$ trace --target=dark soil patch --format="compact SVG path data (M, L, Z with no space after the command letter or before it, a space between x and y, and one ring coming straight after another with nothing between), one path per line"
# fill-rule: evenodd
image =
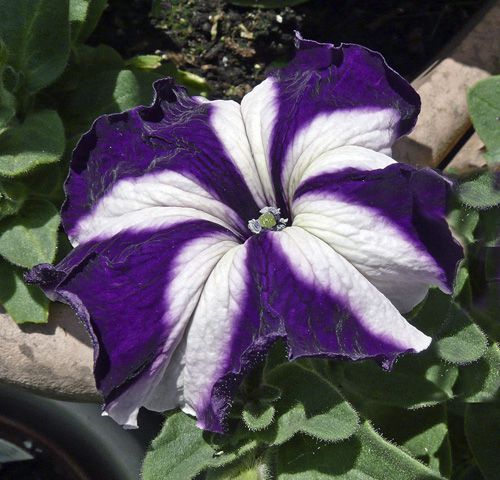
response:
M160 53L180 67L206 78L211 88L211 96L217 98L225 97L238 99L264 78L266 69L287 61L293 54L293 30L300 30L304 37L337 44L341 42L358 43L383 53L390 65L410 80L414 78L452 37L458 32L478 9L485 4L487 0L334 0L313 0L299 6L276 9L256 9L236 7L221 0L156 0L151 16L151 0L110 0L110 5L91 40L93 44L108 43L127 57L140 53Z

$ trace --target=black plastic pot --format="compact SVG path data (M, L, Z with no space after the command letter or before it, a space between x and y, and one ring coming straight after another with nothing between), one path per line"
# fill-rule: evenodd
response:
M139 418L140 429L132 431L123 429L109 418L101 416L100 407L93 404L76 403L47 399L7 385L0 384L0 480L137 480L140 475L140 467L146 448L161 426L161 416L153 414L142 414Z

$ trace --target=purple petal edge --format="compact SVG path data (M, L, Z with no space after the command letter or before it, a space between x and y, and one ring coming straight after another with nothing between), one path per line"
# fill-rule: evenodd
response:
M419 169L405 164L395 163L383 169L364 171L353 169L347 169L333 173L320 175L307 180L296 190L295 199L310 192L333 194L353 204L367 207L376 212L396 226L406 238L433 258L443 273L442 283L451 292L458 264L463 256L463 248L452 235L446 220L446 207L450 192L450 185L448 180L430 168Z
M231 238L231 233L222 227L206 221L190 221L161 229L136 232L125 231L105 241L80 245L56 266L46 264L38 265L25 274L25 280L42 288L49 298L69 305L90 334L94 348L94 371L97 387L106 399L120 386L125 385L145 371L166 344L175 323L167 322L165 316L170 314L169 306L165 301L165 291L173 281L177 256L194 240L208 238L215 235L218 242L221 234ZM155 262L146 262L153 257ZM174 349L178 342L173 342Z
M133 179L149 174L169 170L193 179L208 190L213 196L232 208L240 217L243 226L259 209L243 177L228 154L209 122L214 111L211 104L188 96L185 89L175 84L171 77L155 81L153 103L149 106L140 106L125 112L100 116L93 124L90 130L82 136L74 150L69 174L65 184L66 199L62 209L62 221L66 232L71 235L81 219L91 212L96 203L108 193L117 182L123 179ZM244 227L242 234L247 234Z
M271 175L278 206L287 217L289 215L288 206L283 196L282 175L287 149L298 133L319 115L343 111L354 112L392 110L398 115L386 128L392 132L392 143L400 136L408 133L415 125L421 107L420 96L407 81L388 66L382 55L359 45L344 43L337 47L332 44L326 44L304 39L296 31L296 40L297 52L295 58L284 68L276 71L271 75L277 88L277 101L278 110L273 131L270 150L271 166Z

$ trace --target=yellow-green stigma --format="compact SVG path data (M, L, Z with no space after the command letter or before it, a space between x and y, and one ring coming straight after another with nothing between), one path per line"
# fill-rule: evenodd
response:
M275 207L265 207L260 210L261 215L257 219L253 219L248 222L248 227L251 232L255 234L259 234L264 230L268 230L279 231L285 228L287 223L288 219L280 217L280 209Z
M270 229L274 228L277 224L276 218L275 217L272 213L268 212L263 214L258 218L258 221L263 229Z

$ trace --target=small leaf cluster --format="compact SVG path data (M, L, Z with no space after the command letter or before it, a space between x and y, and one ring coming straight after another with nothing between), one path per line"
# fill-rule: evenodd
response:
M179 71L156 55L144 55L124 60L117 51L106 45L91 47L85 43L97 24L107 4L107 0L0 0L0 150L0 304L17 323L31 322L42 323L47 321L49 302L38 288L25 285L22 279L23 270L40 263L50 263L62 256L70 247L66 237L60 231L59 209L64 198L63 181L67 175L70 154L79 138L99 115L122 111L151 101L153 80L171 75L195 94L202 94L207 88L202 78Z
M231 410L228 434L216 435L199 430L194 419L180 411L167 417L162 431L152 444L143 463L143 480L195 479L220 480L313 480L366 478L384 480L427 479L497 479L500 466L497 450L500 431L500 351L498 346L500 309L499 205L483 211L474 209L463 203L457 195L450 210L449 221L457 238L464 246L466 254L459 268L452 297L432 288L425 300L406 316L410 322L433 339L430 348L419 354L408 354L399 358L390 371L385 371L373 360L357 362L320 358L304 358L288 363L284 343L275 344L265 362L245 378Z

